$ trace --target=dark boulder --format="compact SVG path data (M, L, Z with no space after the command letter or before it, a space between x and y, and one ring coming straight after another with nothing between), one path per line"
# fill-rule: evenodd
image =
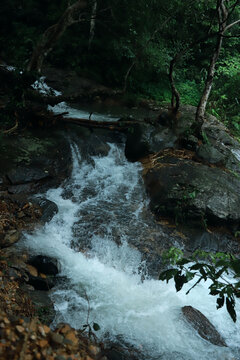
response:
M31 168L24 166L19 166L17 167L12 169L7 173L7 177L12 185L15 185L28 183L37 181L45 179L49 176L49 174L48 170L44 170L40 168Z
M130 161L137 161L146 156L157 152L166 148L176 148L176 143L177 137L170 128L164 127L156 123L154 124L143 121L142 123L136 124L128 130L126 143L125 148L125 154L126 158Z
M184 158L170 154L165 153L156 158L153 166L148 169L145 175L145 182L148 193L150 197L150 205L153 212L162 215L166 215L185 222L192 220L196 220L203 225L205 221L213 225L226 224L235 230L239 227L240 221L240 197L239 199L240 187L239 180L231 173L220 168L207 166L200 163L194 162L191 158L187 159L185 154Z
M108 143L104 141L104 137L99 135L94 131L95 132L90 132L89 137L85 138L78 139L78 145L79 145L81 149L81 153L84 159L87 159L92 156L107 156L108 153L110 149L110 147Z
M236 176L240 176L240 146L239 142L230 135L226 127L221 123L214 117L209 115L207 121L203 123L201 131L203 135L203 144L199 145L196 152L199 157L202 161L214 164L218 164L224 167L233 172Z
M58 261L55 259L47 256L37 255L39 256L35 256L29 259L28 264L29 264L35 267L38 271L38 272L49 275L56 275L59 273L58 266Z
M4 137L2 140L0 163L0 177L3 181L4 189L7 188L10 193L16 194L25 193L29 194L47 190L50 187L57 187L62 181L71 172L71 152L69 143L62 131L55 131L53 135L39 128L37 132L34 129L25 131L16 137Z
M25 283L22 287L24 289L22 290L27 292L34 306L37 315L41 322L45 324L50 325L54 319L55 315L54 305L48 294L48 292L40 290L29 290L26 285Z
M142 126L138 124L130 128L127 134L127 138L125 148L125 154L126 158L130 161L137 161L150 153L150 148L148 142L143 138L143 134L145 130L144 125Z
M196 329L199 335L204 339L215 345L223 347L227 347L226 343L222 337L218 332L214 326L200 311L196 309L191 306L185 306L182 308L182 312L186 320L192 325L194 329Z
M217 149L209 144L201 144L197 149L196 154L198 157L206 162L213 164L220 164L224 162L225 156Z
M29 273L29 278L27 283L30 285L32 285L35 290L47 291L51 289L55 286L55 279L53 278L43 278L39 276L34 276L30 274Z
M40 221L40 222L44 224L50 221L54 216L54 215L58 213L58 206L53 202L45 198L38 197L40 198L33 198L32 201L34 203L40 206L40 207L42 211L42 215Z

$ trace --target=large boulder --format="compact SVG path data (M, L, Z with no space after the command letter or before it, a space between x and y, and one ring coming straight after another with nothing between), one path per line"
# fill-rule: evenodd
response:
M127 133L127 138L125 150L125 155L129 161L137 161L147 155L156 153L168 148L176 149L182 146L183 143L186 148L196 149L199 140L194 135L193 124L194 126L196 108L192 106L182 106L178 115L177 116L170 111L161 109L159 114L155 118L145 119L137 124L132 126Z
M215 118L213 116L209 116L208 121L204 122L201 129L203 136L203 142L198 145L196 149L196 154L200 161L207 163L214 164L219 166L224 167L233 173L236 177L240 176L240 146L239 142L230 135L226 127Z
M143 121L138 124L133 125L129 130L127 134L127 138L125 148L125 152L126 158L130 161L137 161L149 154L155 153L166 148L175 148L176 146L177 137L171 129L163 126L158 123L151 123Z
M53 275L53 276L57 275L59 271L58 269L59 265L57 260L53 258L46 256L40 255L39 255L31 257L28 261L28 264L35 267L38 271L38 272L49 275Z
M43 130L38 129L38 132L27 130L16 137L4 137L1 141L0 174L1 181L0 185L0 189L8 190L9 193L17 194L24 193L35 193L39 191L44 190L50 187L58 186L61 182L69 173L71 169L71 152L69 142L62 131L55 131L53 135Z
M227 224L231 226L236 230L240 224L240 186L239 181L232 173L221 168L208 166L198 162L193 161L187 153L173 152L171 153L165 152L154 158L154 162L150 163L145 175L145 182L148 193L150 197L150 205L152 210L157 214L170 216L179 221L197 220L204 226L206 221L213 224Z
M227 347L227 344L211 322L198 310L194 308L191 306L185 306L182 308L182 312L186 320L192 325L194 329L196 329L199 335L204 339L215 345L223 347Z

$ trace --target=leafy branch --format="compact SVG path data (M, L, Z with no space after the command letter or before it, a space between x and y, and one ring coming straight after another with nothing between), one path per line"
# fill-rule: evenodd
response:
M194 279L194 284L186 291L186 295L202 281L210 280L211 284L209 286L209 294L213 296L217 296L216 303L217 310L221 308L225 305L228 312L235 323L237 318L235 308L236 302L236 298L240 298L240 260L236 258L232 255L219 252L215 254L197 250L190 258L185 258L182 251L173 247L169 251L164 254L164 260L175 267L164 271L160 274L159 279L168 283L170 279L174 279L176 291L180 291L183 287L183 285ZM231 280L229 280L229 275L231 276Z

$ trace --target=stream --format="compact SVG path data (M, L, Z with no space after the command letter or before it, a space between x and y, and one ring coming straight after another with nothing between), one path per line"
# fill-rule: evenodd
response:
M141 174L141 163L129 163L124 156L124 143L109 143L110 149L106 156L92 156L87 160L82 157L82 149L75 140L70 139L72 150L72 174L58 189L50 189L44 196L56 203L60 211L44 227L30 234L25 234L24 244L34 253L57 258L61 266L61 274L66 280L58 284L50 293L57 313L52 326L65 321L77 329L84 327L89 313L89 323L97 322L101 328L96 334L100 340L113 342L139 351L139 359L151 360L156 359L171 360L240 359L237 347L240 342L239 322L240 314L235 325L225 309L216 310L216 299L208 294L207 283L198 286L187 296L184 290L177 293L173 282L163 283L152 278L148 273L148 265L138 250L130 244L142 239L152 230L156 232L152 215L147 211L148 203ZM215 346L202 339L184 319L181 310L183 305L192 305L202 312L214 325L228 344L228 349ZM71 116L88 117L89 113L84 110L72 109ZM99 118L110 119L117 117L109 115L99 115Z

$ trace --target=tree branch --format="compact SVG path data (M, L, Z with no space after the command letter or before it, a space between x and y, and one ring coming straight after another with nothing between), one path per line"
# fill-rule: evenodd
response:
M42 68L43 62L46 57L52 49L68 27L74 24L82 21L81 11L86 8L87 4L84 0L78 0L72 5L67 8L62 16L57 23L48 28L43 34L41 39L38 43L34 50L30 61L27 67L27 71L36 71L40 73Z

